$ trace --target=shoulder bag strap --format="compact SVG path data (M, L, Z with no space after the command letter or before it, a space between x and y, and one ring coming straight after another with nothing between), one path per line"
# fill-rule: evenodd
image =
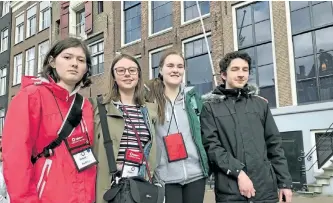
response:
M102 104L100 100L101 100L101 97L97 98L97 104L99 112L101 127L104 141L104 145L107 157L108 162L109 172L111 175L115 174L117 171L116 163L113 148L113 143L110 137L110 135L107 120L105 105Z
M54 149L60 145L62 141L66 139L73 131L77 125L81 122L82 116L83 101L83 97L79 94L75 94L75 98L73 100L70 108L66 116L66 118L63 122L60 129L58 131L58 137L47 146L45 147L41 153L40 153L35 157L31 156L31 162L34 164L37 160L43 156L48 157L52 155ZM54 98L58 108L60 115L61 113L60 109L56 100L56 98Z
M143 155L143 159L146 164L146 168L149 179L152 184L152 179L149 167L148 162L145 156L144 151L142 147L142 144L138 133L130 117L128 116L129 119L133 130L135 133L136 137L140 150L140 151ZM129 115L125 106L124 107L123 109L127 115Z

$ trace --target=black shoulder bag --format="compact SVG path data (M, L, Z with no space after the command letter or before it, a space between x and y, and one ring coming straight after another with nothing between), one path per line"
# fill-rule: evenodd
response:
M45 147L41 153L40 153L35 157L32 156L31 159L32 164L36 163L37 160L43 156L47 158L48 157L52 156L54 153L54 149L59 146L60 146L61 142L67 138L71 133L76 126L81 122L82 116L82 110L83 98L80 94L76 94L74 99L69 110L65 120L63 122L59 131L58 132L58 137L47 146ZM59 106L58 105L59 113L61 114Z
M112 180L111 187L108 191L104 194L103 199L109 203L163 203L164 199L164 189L161 187L153 184L146 158L144 157L146 164L147 173L148 173L150 181L146 181L143 177L137 177L121 178L118 183ZM109 171L112 176L117 173L117 170L115 158L113 150L113 144L111 139L107 122L106 111L105 106L97 99L98 108L99 112L101 125L106 153L108 161ZM142 151L142 148L139 150ZM114 179L115 177L111 178Z

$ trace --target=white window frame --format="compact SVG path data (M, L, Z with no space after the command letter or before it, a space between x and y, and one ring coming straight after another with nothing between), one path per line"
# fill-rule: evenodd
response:
M2 14L2 16L4 16L9 13L10 9L10 1L3 1Z
M276 59L275 46L274 30L274 26L272 6L273 6L272 1L269 1L270 22L272 50L273 67L275 84L274 87L275 87L276 107L277 108L281 107L280 106L279 101L279 93L277 71ZM232 21L233 33L234 47L234 51L238 51L238 45L237 26L237 21L236 10L241 7L249 5L254 3L256 2L243 2L236 5L232 6Z
M152 1L148 1L148 25L149 33L149 37L151 37L163 34L173 29L173 22L171 26L171 27L165 29L157 32L155 33L153 33L153 18L152 5ZM170 1L172 4L173 6L173 2L175 1ZM173 17L173 13L171 10L172 15Z
M187 21L185 21L185 4L184 6L185 2L183 1L181 1L181 25L184 25L193 23L200 20L200 15L197 17ZM210 17L211 13L211 10L209 13L202 15L202 19L204 19L208 17ZM211 2L213 1L210 1L210 5L211 7Z
M24 39L24 34L25 28L24 30L25 25L24 21L24 12L21 13L15 17L15 44L17 44L23 41ZM21 28L22 28L21 33L21 35L18 35L18 33L20 29ZM19 21L20 23L18 23L16 22L20 19L18 18L22 18L22 20L23 18L22 23L21 20Z
M92 58L97 55L98 56L102 54L103 54L103 61L104 71L100 73L92 75L93 76L95 76L103 74L105 71L105 60L104 56L105 57L104 53L105 47L105 40L103 39L102 39L95 41L88 45L88 46L90 50L91 46L93 46L102 42L103 42L103 52L98 52L93 54L91 51L91 58Z
M25 38L28 38L36 34L37 26L36 28L37 24L37 5L36 3L34 4L27 9L27 21L26 34ZM31 32L30 34L31 20L34 20L35 22L35 26L31 31ZM33 10L34 8L35 10L34 14L32 14L29 16L28 17L29 11Z
M0 111L0 135L2 135L2 133L4 125L5 118L6 110L5 108L1 108Z
M0 69L0 96L6 95L7 91L7 82L8 72L8 68L6 67L4 67ZM4 89L1 89L2 88Z
M132 45L137 43L141 41L142 37L142 33L141 35L141 38L125 44L125 19L124 12L125 14L124 7L124 1L121 1L121 47L124 47ZM141 3L141 31L142 29L142 1Z
M34 76L35 72L35 57L36 59L35 51L35 47L32 47L27 50L26 49L25 62L25 75L28 76ZM33 57L32 58L28 57L30 56L29 53L32 53L33 55Z
M149 57L148 55L149 61L149 66L148 64L149 70L149 79L153 79L152 61L152 55L156 53L165 51L165 50L173 47L173 45L171 44L169 45L163 46L152 50L150 51L149 52Z
M14 56L14 61L13 65L14 63L13 79L13 86L21 84L22 71L23 67L23 56L22 52ZM20 61L16 59L20 56L21 60ZM16 64L18 63L20 62L20 64Z
M45 40L47 41L42 42L39 44L38 45L38 61L37 70L37 74L40 74L43 70L43 66L44 58L47 53L48 52L50 47L50 43L49 40ZM47 49L46 49L44 54L42 53L41 52L41 48L44 44L45 46L47 43L48 45Z
M81 11L81 10L85 9L85 5L84 1L70 1L69 4L69 35L71 35L79 37L84 40L87 39L87 35L85 32L81 35L78 36L76 31L77 25L78 24L76 19L77 17L77 12Z
M8 34L9 35L8 31L9 32L8 28L5 28L5 29L1 31L1 46L0 53L1 53L8 50L8 41L9 37ZM7 32L7 34L6 38L5 36L5 32Z
M50 2L51 1L41 1L39 6L40 10L39 16L40 14L39 21L39 31L41 31L50 27L51 23L50 21L51 21ZM48 16L45 16L48 18L46 19L45 20L43 14L45 13L48 12ZM47 22L46 27L43 28L43 23L46 21ZM48 6L44 5L42 4L47 4L48 2ZM41 5L45 6L46 7L41 7Z

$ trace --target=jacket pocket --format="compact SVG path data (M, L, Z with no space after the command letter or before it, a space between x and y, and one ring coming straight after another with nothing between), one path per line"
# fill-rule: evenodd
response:
M45 159L45 161L40 175L38 179L37 188L38 198L41 199L43 193L47 183L48 178L51 168L52 164L52 160L50 159Z

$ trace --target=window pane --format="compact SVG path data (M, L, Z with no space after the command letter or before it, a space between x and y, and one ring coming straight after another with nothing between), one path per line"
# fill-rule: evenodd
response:
M202 44L203 46L202 39L194 41L194 55L198 55L202 54L202 48L203 48Z
M315 5L312 9L313 13L313 19L314 27L318 27L333 22L332 4L332 2L330 1L328 2L327 2Z
M273 64L270 65L258 67L259 81L259 86L260 88L268 86L274 86L275 83L274 72Z
M212 71L210 65L208 54L203 55L199 56L189 59L187 59L187 85L190 86L194 86L198 89L197 90L201 95L206 93L212 90L212 78L213 80Z
M323 100L332 100L333 98L333 76L328 76L330 77L324 77L320 78L320 99Z
M298 103L302 103L313 102L318 101L317 86L316 80L314 79L310 79L312 80L301 81L297 82L297 91Z
M258 66L264 65L268 64L273 63L272 52L272 48L271 43L269 43L257 47L257 54Z
M193 56L194 55L193 50L193 42L188 42L190 43L186 43L185 46L185 57L188 58Z
M313 55L305 57L296 59L295 60L296 77L298 80L301 79L312 78L316 76L316 70L314 62L314 57Z
M204 15L210 13L210 2L208 1L200 1L199 6L200 4L201 15Z
M309 9L308 7L300 10L294 11L291 14L291 23L292 33L297 33L297 32L305 30L311 28L310 20L310 16Z
M271 32L270 21L268 20L266 21L265 21L255 24L255 33L256 43L264 42L270 40L271 40Z
M320 52L333 50L333 27L328 27L330 28L327 28L315 31L316 40L317 48L317 52L321 53Z
M290 7L291 11L292 11L302 8L307 7L309 3L308 1L290 1Z
M269 19L269 2L267 1L264 1L260 2L253 4L254 16L254 21L257 22L258 22Z
M312 33L307 33L305 34L304 34L293 37L294 47L294 51L295 57L299 57L313 54Z
M253 39L252 26L249 26L245 27L238 29L238 43L239 47L241 47L248 46L253 44Z
M320 77L321 76L328 75L332 75L333 73L333 53L332 51L330 52L323 52L317 55L317 60L319 72Z
M246 26L252 24L251 5L240 9L237 9L237 26L238 28Z

